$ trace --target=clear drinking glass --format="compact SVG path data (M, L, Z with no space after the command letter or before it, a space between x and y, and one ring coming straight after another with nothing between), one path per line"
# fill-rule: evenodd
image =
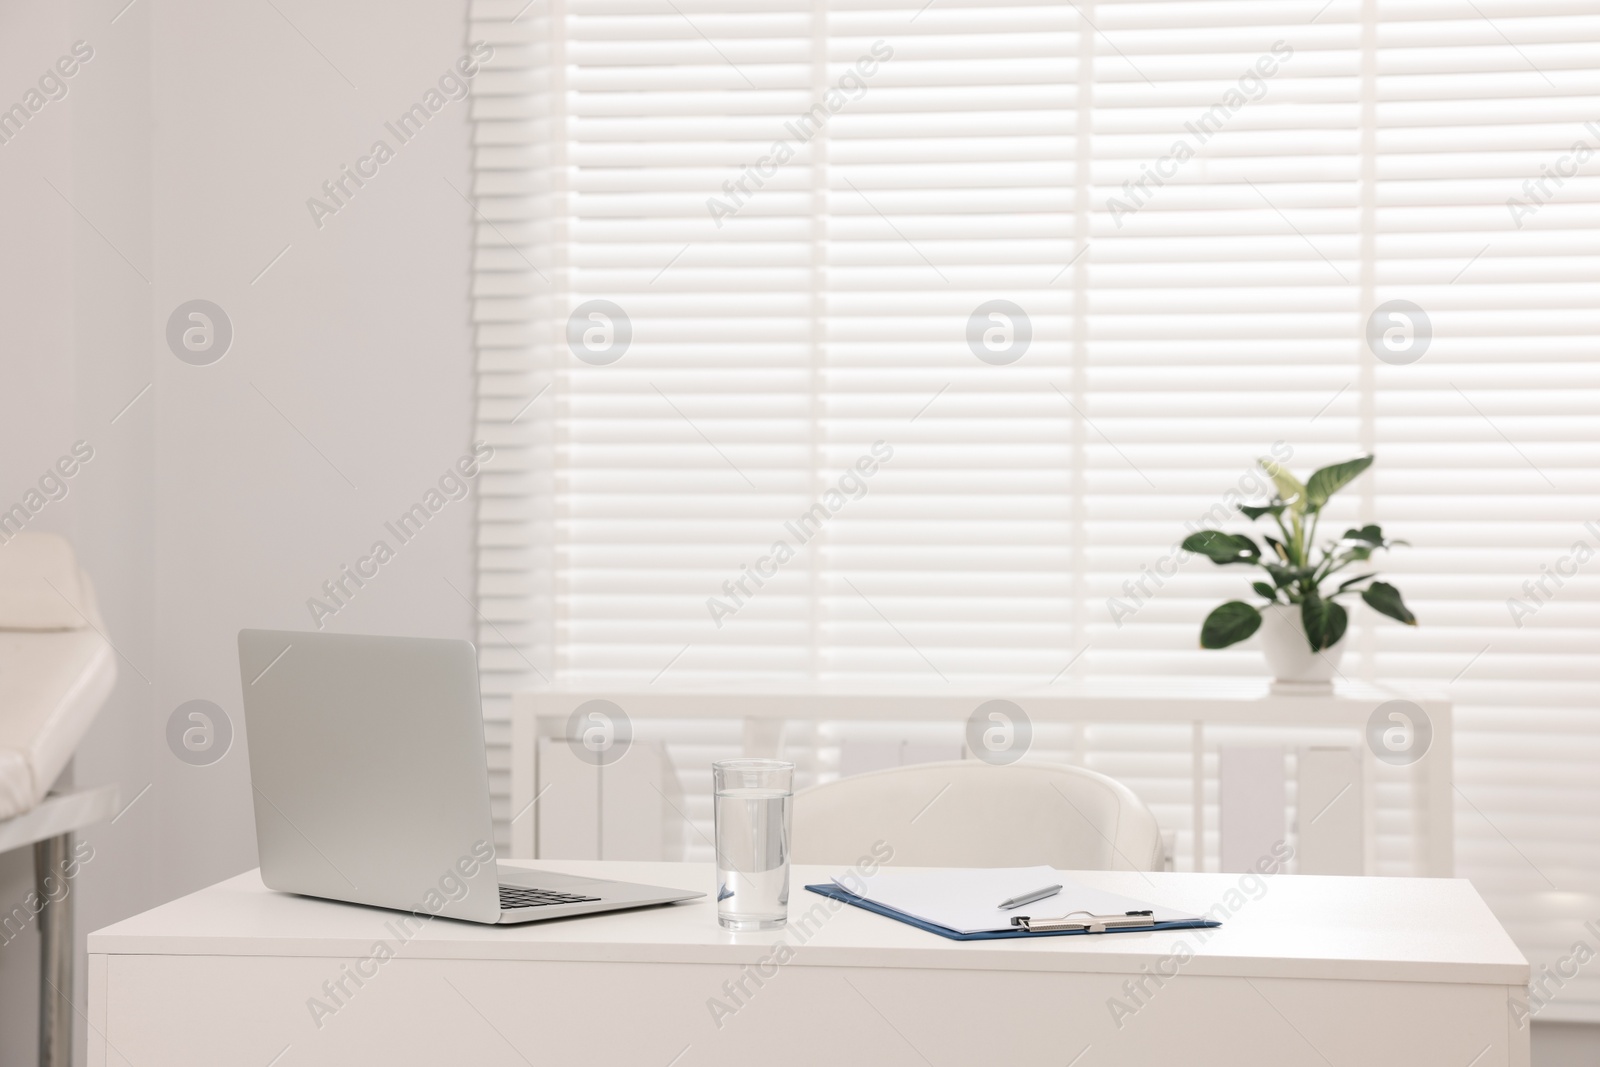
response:
M777 760L750 758L713 763L716 867L718 884L718 923L731 930L759 930L783 926L787 921L790 818L794 764Z

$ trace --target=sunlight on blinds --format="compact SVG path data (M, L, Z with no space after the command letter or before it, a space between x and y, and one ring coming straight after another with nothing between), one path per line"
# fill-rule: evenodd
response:
M492 716L514 690L548 684L843 684L1019 686L1123 676L1262 675L1257 643L1202 652L1195 634L1212 605L1247 593L1239 572L1178 553L1181 537L1261 492L1255 458L1272 455L1300 472L1372 451L1376 466L1330 506L1328 525L1377 523L1411 544L1382 560L1422 623L1414 630L1354 607L1344 675L1447 690L1457 704L1457 871L1474 880L1536 964L1563 955L1600 913L1599 659L1600 293L1600 15L1575 0L1164 0L989 4L914 0L476 0L472 35L496 49L476 87L475 284L480 433L504 459L485 472L478 537L483 667ZM1552 987L1548 1017L1600 1019L1600 971Z

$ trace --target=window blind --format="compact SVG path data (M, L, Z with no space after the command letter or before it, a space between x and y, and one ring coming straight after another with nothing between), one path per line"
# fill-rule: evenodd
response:
M1199 620L1244 589L1238 572L1175 557L1187 524L1214 522L1259 487L1251 463L1268 454L1302 472L1372 450L1376 467L1331 506L1328 525L1376 523L1412 543L1382 561L1423 623L1412 631L1358 608L1342 670L1347 677L1447 689L1457 703L1457 872L1473 879L1537 966L1566 955L1600 913L1597 681L1599 474L1600 76L1593 61L1600 17L1577 0L1172 0L983 5L955 0L475 0L469 36L495 49L475 87L474 289L480 432L498 451L480 486L478 594L488 714L503 720L510 692L531 686L834 682L1011 687L1107 676L1261 675L1255 643L1215 653L1195 647ZM1600 1018L1600 977L1586 971L1552 984L1540 1018Z

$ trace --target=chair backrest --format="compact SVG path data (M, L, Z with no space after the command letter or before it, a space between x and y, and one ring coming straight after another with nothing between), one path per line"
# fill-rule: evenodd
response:
M1105 775L1068 765L1033 763L993 766L973 759L901 767L854 776L801 791L794 798L791 859L797 863L849 865L871 852L879 840L893 848L892 864L906 866L993 867L1048 865L1067 870L1156 870L1162 865L1161 839L1154 815L1130 789Z

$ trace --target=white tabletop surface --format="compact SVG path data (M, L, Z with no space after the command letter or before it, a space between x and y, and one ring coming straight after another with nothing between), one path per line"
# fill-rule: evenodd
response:
M792 872L789 928L752 934L731 934L717 926L712 896L675 905L512 926L489 926L435 918L404 946L401 955L422 958L701 963L753 962L782 937L796 951L791 965L1130 973L1177 951L1180 941L1196 955L1184 970L1191 974L1523 985L1529 979L1527 962L1467 880L1277 875L1267 879L1235 874L1076 872L1072 876L1087 884L1198 914L1228 900L1245 903L1214 931L1175 930L959 943L850 906L831 913L807 939L795 920L824 899L801 886L827 881L836 869L799 866ZM272 892L250 871L88 935L89 953L355 957L368 953L398 913ZM529 861L518 865L696 890L714 888L710 864L600 861Z

